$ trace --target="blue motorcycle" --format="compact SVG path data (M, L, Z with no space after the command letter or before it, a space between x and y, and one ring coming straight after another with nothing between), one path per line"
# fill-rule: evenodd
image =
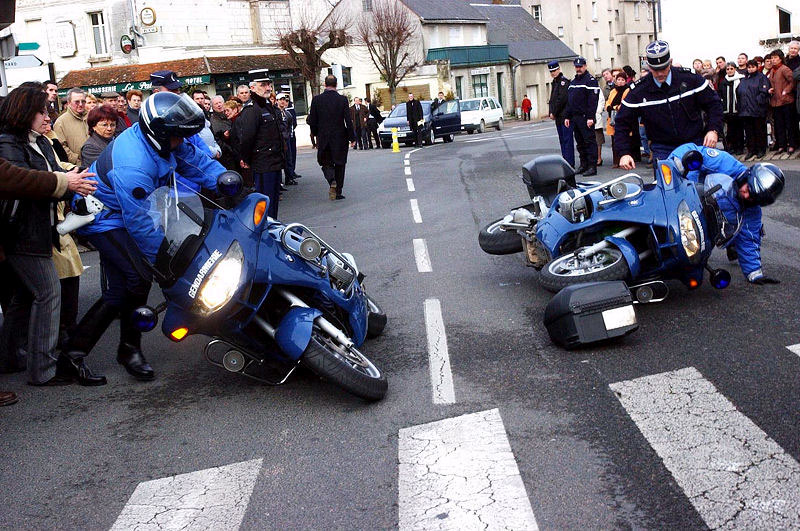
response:
M137 310L136 320L142 330L154 329L160 312L165 311L162 332L173 341L180 341L195 333L212 337L204 349L205 356L213 364L272 385L283 384L300 364L347 391L366 400L381 400L387 391L387 381L384 375L361 351L365 338L378 336L386 326L387 316L367 294L362 284L363 278L352 255L338 252L307 227L296 223L285 225L267 216L268 197L255 193L249 194L227 209L178 181L154 191L149 198L149 215L166 240L152 270L163 291L165 302L155 309L146 307ZM221 180L220 191L227 186ZM227 195L235 195L235 187Z
M712 197L721 187L708 188L683 178L684 173L699 168L702 161L700 153L693 151L679 160L661 160L656 164L654 182L647 183L637 174L629 173L604 182L576 183L573 168L561 156L542 156L523 166L523 178L533 202L513 210L506 216L487 225L479 233L479 244L486 253L507 254L524 251L525 264L540 270L539 283L552 293L572 284L599 281L626 280L637 303L664 301L668 294L667 280L676 278L692 290L702 285L705 270L709 270L711 284L720 290L730 284L730 274L724 270L712 270L706 265L714 247L727 245L742 225L728 223Z

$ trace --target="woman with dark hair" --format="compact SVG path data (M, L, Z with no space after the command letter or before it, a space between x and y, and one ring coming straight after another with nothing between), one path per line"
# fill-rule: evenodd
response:
M7 346L10 342L15 350L9 354L17 355L20 348L27 353L28 384L38 386L67 385L79 371L94 377L82 361L72 363L56 358L55 349L58 342L61 293L59 279L52 257L53 247L61 248L55 227L56 200L16 200L0 234L0 241L8 263L16 275L11 303L5 317L3 339ZM47 95L40 88L20 87L11 92L0 110L0 157L18 166L38 170L51 171L61 169L49 140L39 132L50 119L47 110Z
M114 108L109 105L100 105L91 110L87 117L87 123L90 133L89 137L81 148L81 165L88 168L99 156L112 140L116 131L116 127L118 115Z

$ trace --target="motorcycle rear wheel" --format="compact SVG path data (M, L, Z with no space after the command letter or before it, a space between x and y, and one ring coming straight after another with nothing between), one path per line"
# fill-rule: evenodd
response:
M301 359L302 363L318 375L324 378L350 393L368 401L377 401L384 397L388 388L388 382L381 371L355 347L346 349L333 340L323 331L315 327L308 345Z
M387 316L380 306L370 297L367 295L368 320L367 333L367 338L372 339L381 335L385 328L388 320Z
M567 286L575 284L600 281L624 280L630 273L628 265L620 250L614 248L602 249L586 260L579 260L576 255L579 250L553 259L540 271L539 278L540 285L550 292L557 292Z
M479 233L478 242L482 250L488 254L501 255L512 254L523 251L523 246L521 236L515 231L506 231L499 228L503 218L500 218L486 225Z

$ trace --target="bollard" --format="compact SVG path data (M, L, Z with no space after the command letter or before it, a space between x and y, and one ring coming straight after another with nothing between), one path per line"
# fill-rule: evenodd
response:
M398 129L397 127L393 127L391 128L392 136L392 151L396 153L400 152L398 138Z

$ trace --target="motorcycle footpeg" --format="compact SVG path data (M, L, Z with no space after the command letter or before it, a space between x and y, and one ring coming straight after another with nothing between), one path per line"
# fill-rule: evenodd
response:
M669 293L669 289L665 282L657 280L629 286L630 291L633 297L633 303L644 304L660 302L666 299Z

